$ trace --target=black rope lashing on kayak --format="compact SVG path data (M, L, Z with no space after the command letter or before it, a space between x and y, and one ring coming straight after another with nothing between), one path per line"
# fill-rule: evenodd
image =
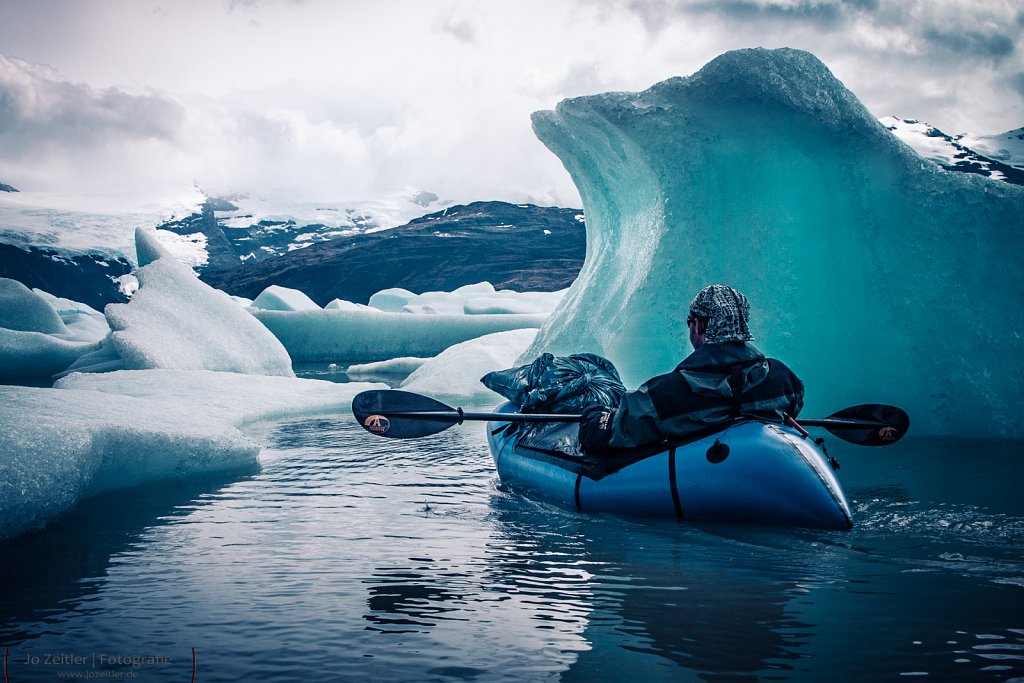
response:
M670 487L674 509L677 520L682 520L684 517L677 484L676 475L676 448L671 448L669 452L668 465L669 472L668 472Z
M574 496L576 508L578 511L582 511L582 507L580 493L580 488L583 474L581 473L577 475L574 488Z
M814 442L821 450L830 465L833 469L833 471L838 471L840 468L840 464L838 460L827 452L824 438L818 436Z

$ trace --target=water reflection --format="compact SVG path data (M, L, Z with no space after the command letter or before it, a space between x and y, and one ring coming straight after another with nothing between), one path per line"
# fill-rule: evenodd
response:
M40 622L60 621L66 614L84 611L81 606L102 587L113 557L129 551L142 542L147 530L157 526L171 524L189 514L202 498L252 473L248 470L145 485L94 497L81 501L76 508L41 530L0 544L4 560L0 565L0 584L3 588L0 604L0 637L9 646L36 636Z
M457 618L453 613L460 611L467 601L467 592L451 589L454 583L466 584L470 577L466 573L438 570L431 558L421 558L414 566L382 568L364 582L369 584L368 611L363 617L372 624L367 630L396 634L411 633L428 633L440 620L447 619L467 621L467 617Z
M577 622L584 645L560 678L565 681L663 676L669 671L690 670L704 680L756 680L758 671L790 669L810 629L787 612L788 603L803 592L789 570L774 572L772 567L751 567L741 559L732 566L723 553L751 554L739 544L731 544L701 530L675 525L581 516L537 506L524 516L524 506L497 494L493 501L496 517L487 560L495 581L506 589L533 596L539 629L545 621Z

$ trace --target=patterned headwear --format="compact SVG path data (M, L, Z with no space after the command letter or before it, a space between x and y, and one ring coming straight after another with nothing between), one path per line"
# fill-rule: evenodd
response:
M748 324L750 309L748 299L738 291L726 285L717 284L704 287L690 303L690 311L695 316L708 319L704 343L715 344L733 341L747 342L754 339L749 331Z

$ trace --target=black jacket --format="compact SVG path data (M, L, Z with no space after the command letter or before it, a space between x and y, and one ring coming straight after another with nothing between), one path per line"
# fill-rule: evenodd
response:
M650 379L636 390L625 394L617 409L610 415L608 409L592 408L585 413L580 428L580 442L585 450L592 453L613 448L631 448L687 435L740 415L747 415L774 422L782 422L786 414L796 418L803 406L804 385L782 361L766 358L750 343L728 342L720 344L704 344L685 359L671 372Z

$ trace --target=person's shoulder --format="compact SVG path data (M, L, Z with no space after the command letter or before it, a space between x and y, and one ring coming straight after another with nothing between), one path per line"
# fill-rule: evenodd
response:
M767 360L769 364L769 373L778 376L784 376L790 379L795 384L802 385L802 382L794 371L786 364L782 360L775 358L768 358Z

